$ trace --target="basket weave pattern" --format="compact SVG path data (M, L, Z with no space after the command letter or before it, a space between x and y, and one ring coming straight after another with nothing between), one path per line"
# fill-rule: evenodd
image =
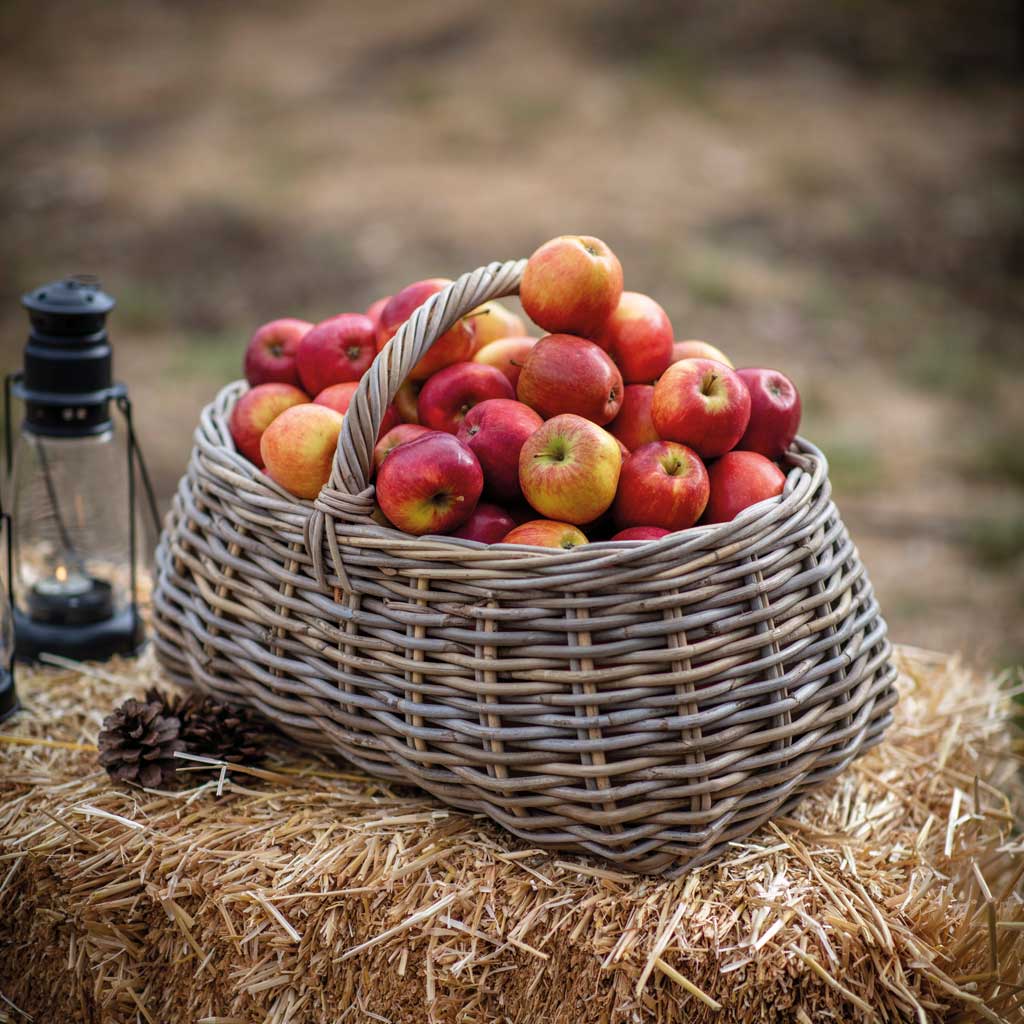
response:
M792 446L784 495L744 511L734 521L645 542L601 542L562 552L407 535L373 522L372 450L384 410L431 342L482 301L515 293L524 261L490 265L465 275L414 313L361 381L346 417L331 478L315 503L293 498L236 452L226 422L245 383L229 384L203 412L186 476L182 479L159 547L155 613L158 657L173 676L229 700L254 705L295 739L339 753L372 774L419 786L451 805L485 814L532 844L592 853L639 872L675 874L714 857L881 739L896 699L886 628L861 562L832 501L824 456L803 438Z

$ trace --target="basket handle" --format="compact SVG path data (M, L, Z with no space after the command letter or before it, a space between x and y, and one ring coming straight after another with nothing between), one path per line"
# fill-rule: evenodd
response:
M526 260L495 262L465 274L420 305L381 351L360 381L345 416L334 459L331 475L315 502L315 508L331 517L357 521L370 515L373 508L373 489L369 482L375 443L385 412L410 372L437 339L450 329L457 320L486 301L517 293Z

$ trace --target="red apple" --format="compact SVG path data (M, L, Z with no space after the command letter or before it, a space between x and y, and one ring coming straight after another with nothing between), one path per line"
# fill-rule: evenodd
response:
M307 321L291 318L281 318L264 324L256 330L247 347L244 358L244 376L251 387L274 381L299 386L300 382L295 357L300 342L313 325Z
M723 363L732 369L734 364L725 353L715 346L701 340L686 340L675 342L673 347L672 364L684 359L697 358L711 359Z
M658 441L643 446L633 452L623 465L612 514L618 527L661 527L670 532L685 529L696 523L707 504L709 491L708 474L702 461L690 448L674 442Z
M509 532L515 528L516 522L507 511L496 505L480 502L468 520L456 530L452 531L451 536L477 541L486 544L500 543Z
M630 451L660 439L651 417L654 387L650 385L633 384L624 386L622 403L618 415L606 428Z
M601 425L608 423L617 415L622 402L623 385L621 375L609 356L595 344L582 338L564 334L555 334L541 338L528 354L517 384L517 398L532 407L546 419L562 413L574 413Z
M273 420L263 433L260 449L263 460L272 479L298 498L315 499L329 478L343 420L343 415L323 406L308 403L287 408Z
M514 390L505 375L495 367L469 362L459 362L441 369L424 382L418 398L419 422L429 428L457 434L467 413L480 403L492 399L514 399Z
M387 455L395 448L430 432L429 428L417 424L405 423L399 423L381 436L374 447L374 465L378 470Z
M475 352L494 341L505 338L525 335L526 328L522 318L513 313L497 300L492 300L483 304L467 314L467 319L471 320L474 326L475 338Z
M272 382L255 386L239 398L232 411L229 421L229 429L237 449L258 467L262 468L264 464L260 452L260 442L263 432L278 415L288 408L309 402L308 396L298 388L286 383Z
M315 404L327 406L344 415L347 411L359 382L354 380L330 386L319 393L314 400ZM385 411L381 426L378 435L378 439L401 422L397 411L392 404Z
M690 446L703 458L711 458L729 451L742 437L750 418L751 400L745 384L735 371L721 363L705 359L687 359L671 365L655 385L652 407L652 419L659 437Z
M802 409L800 395L791 380L779 371L759 368L749 368L736 371L746 385L751 397L751 415L746 431L737 445L738 449L757 452L769 458L778 458L789 448L799 429Z
M519 475L523 494L531 506L547 518L578 524L593 522L610 506L615 496L622 460L618 443L609 433L583 417L572 414L562 414L547 421L526 440L520 452Z
M663 308L651 298L639 292L624 291L616 308L593 341L609 353L621 372L624 382L628 384L649 383L657 379L672 362L674 338L671 323Z
M438 339L410 372L409 379L416 381L424 380L440 369L453 363L467 361L472 357L475 347L475 329L473 320L463 317ZM451 284L451 280L438 278L420 281L408 286L390 298L382 310L377 335L377 351L381 350L413 312L431 297Z
M406 380L397 391L393 404L403 423L418 423L418 398L423 382Z
M587 537L576 526L566 523L543 519L532 520L515 527L502 539L505 543L544 547L570 549L588 543Z
M414 535L445 533L460 526L468 520L475 509L483 487L483 476L479 463L471 451L451 434L433 431L392 449L381 465L377 475L376 494L381 508L391 523L399 529Z
M380 318L383 310L391 296L385 296L375 301L366 309L365 314L371 321L374 326L375 334L379 327Z
M655 540L668 535L671 531L660 527L642 526L630 527L620 531L611 537L611 541L638 541Z
M519 460L522 447L526 440L543 425L543 421L536 412L524 404L513 400L497 398L485 401L474 407L466 414L457 435L476 455L482 467L487 492L503 502L516 501L522 497L519 479Z
M343 313L323 321L311 329L304 337L298 347L296 358L299 375L304 387L312 394L318 394L329 386L339 383L358 380L371 364L376 355L375 340L372 322L361 313Z
M528 354L539 339L526 336L518 336L499 339L489 343L478 349L473 358L474 362L494 366L501 370L508 378L513 387L517 385L522 367Z
M520 283L520 298L525 312L537 324L549 333L567 333L590 337L598 332L618 304L622 291L623 278L621 265L611 249L601 240L590 236L561 236L548 241L537 249L528 260Z
M782 493L786 477L776 464L758 453L747 451L731 451L710 465L708 472L710 483L710 496L704 516L705 523L718 523L730 521L742 510L758 502Z

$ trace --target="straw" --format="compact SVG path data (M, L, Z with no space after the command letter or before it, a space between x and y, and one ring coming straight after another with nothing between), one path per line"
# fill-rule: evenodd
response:
M673 881L629 875L596 860L543 852L515 839L482 817L448 810L421 794L374 780L282 741L260 770L183 758L184 789L160 793L114 784L98 769L91 745L104 712L122 699L162 680L151 658L86 671L74 664L23 672L18 683L25 707L0 736L0 906L7 942L0 964L0 1019L120 1024L179 1021L315 1024L387 1020L397 1024L602 1024L1024 1020L1024 844L1019 829L1024 802L1019 741L1008 727L1019 682L982 678L952 659L910 650L898 652L901 700L887 741L784 816L733 845L720 860Z

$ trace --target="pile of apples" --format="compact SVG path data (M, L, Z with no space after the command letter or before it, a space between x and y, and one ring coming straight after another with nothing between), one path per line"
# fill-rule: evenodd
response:
M596 539L649 540L702 523L725 523L750 505L781 493L786 478L777 463L797 435L801 401L794 384L778 370L735 368L724 352L702 341L675 341L670 320L658 302L639 292L623 291L622 265L605 242L589 236L561 236L542 245L528 260L519 289L523 310L547 335L538 339L527 335L522 320L495 300L458 320L416 364L384 417L373 457L378 518L412 535L445 534L477 541L568 548ZM296 319L278 319L258 328L245 353L245 375L252 388L238 400L229 423L236 447L280 485L300 498L314 499L327 480L345 413L361 376L412 312L451 281L429 278L376 302L364 313L342 313L315 325Z

